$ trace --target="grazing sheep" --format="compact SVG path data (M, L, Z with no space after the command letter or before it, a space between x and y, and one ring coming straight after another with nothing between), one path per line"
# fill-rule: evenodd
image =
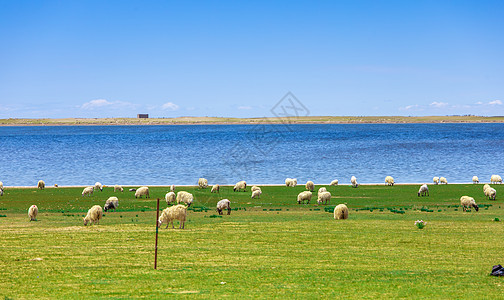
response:
M463 210L464 212L472 207L477 211L479 210L479 208L477 204L475 202L474 198L467 196L463 196L460 198L460 202L463 208Z
M261 190L261 188L255 185L253 186L252 186L251 190L252 192L256 190Z
M485 184L483 187L483 191L484 191L488 188L490 188L490 185L489 184Z
M147 197L145 198L150 198L149 192L149 188L145 186L138 188L135 193L135 198L140 198L144 195Z
M118 185L115 185L114 188L114 192L120 191L118 192L123 192L123 190L124 190L122 186Z
M98 190L103 191L103 186L100 182L96 182L94 186L94 189Z
M496 190L493 188L490 187L485 190L484 191L485 196L489 199L492 200L496 200Z
M287 187L295 187L297 184L297 180L296 178L292 179L290 178L286 178L285 183Z
M325 202L324 204L326 204L330 203L331 193L326 191L324 192L319 192L317 202L319 205Z
M325 187L321 187L320 189L319 187L318 194L319 195L323 192L327 192L327 189Z
M32 205L28 210L28 215L30 219L30 221L36 221L36 218L38 214L38 207L36 205Z
M182 202L186 204L188 208L189 207L190 207L193 202L193 196L192 194L185 191L179 191L177 194L176 200L179 205Z
M82 196L91 196L93 194L94 190L94 188L92 187L87 187L83 189Z
M313 181L307 181L306 185L305 186L307 190L313 192L314 190L314 185Z
M418 192L418 196L429 196L429 190L427 184L422 184Z
M433 177L433 183L436 185L438 185L440 181L439 177Z
M444 177L440 177L440 184L447 184L447 179Z
M170 191L173 192L175 192L175 185L171 185L170 187Z
M238 181L240 182L236 183L233 189L234 192L239 191L240 191L242 188L245 193L246 191L246 182L244 181Z
M45 182L43 180L39 180L37 186L37 188L43 190L45 187Z
M298 204L304 204L305 199L307 202L307 204L309 204L312 196L312 193L309 191L305 191L298 194L297 199Z
M227 209L228 213L226 214L230 215L231 209L230 204L230 200L226 199L223 199L218 202L216 208L217 206L217 213L218 211L219 215L222 215L222 211L225 209Z
M138 189L134 188L130 188L129 190L130 192L134 192Z
M220 191L220 185L218 184L216 184L212 186L211 193L219 193Z
M473 183L475 184L479 183L479 178L477 176L473 176L472 179Z
M172 204L170 203L175 203L176 199L176 194L173 192L169 192L165 195L165 199L168 205Z
M103 215L103 211L100 205L93 205L88 211L86 217L83 218L84 224L85 227L88 223L95 224L99 224L99 220L101 219Z
M118 201L119 201L117 197L109 197L106 201L105 205L104 206L104 211L110 210L113 209L115 211L119 205Z
M348 207L344 204L340 204L336 206L334 210L334 219L338 220L343 219L348 219L348 213L349 215Z
M260 196L262 193L263 192L259 189L260 190L254 190L252 193L251 198L260 198Z
M208 187L208 180L204 178L199 178L198 183L199 188L200 188L204 189Z
M332 181L331 181L330 185L333 186L334 186L338 185L339 181L336 179Z
M395 185L394 184L394 180L393 177L389 176L386 176L385 180L385 184L391 186Z
M358 186L357 180L355 176L353 176L352 175L351 180L352 187L357 188Z
M502 179L500 175L492 175L491 178L491 183L494 184L498 183L502 184L503 180L502 182Z
M161 215L158 220L158 227L160 227L162 223L167 223L166 228L168 228L169 224L172 223L172 228L174 228L174 223L173 225L174 220L179 220L179 229L184 229L187 213L187 207L179 204L179 205L170 206L162 211Z

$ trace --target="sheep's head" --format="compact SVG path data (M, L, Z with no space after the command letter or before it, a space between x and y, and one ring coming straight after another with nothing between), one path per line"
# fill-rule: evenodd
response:
M479 206L475 204L473 204L474 209L477 211L479 211Z
M87 226L88 222L89 221L85 218L83 218L84 226Z
M157 222L157 227L159 228L161 226L162 222L163 221L159 220Z

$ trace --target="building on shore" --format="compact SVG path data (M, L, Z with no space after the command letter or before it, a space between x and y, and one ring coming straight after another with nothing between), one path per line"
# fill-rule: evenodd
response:
M137 118L149 118L149 115L147 114L137 114Z

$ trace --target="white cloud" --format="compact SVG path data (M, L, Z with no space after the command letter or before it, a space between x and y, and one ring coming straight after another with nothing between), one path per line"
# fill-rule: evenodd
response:
M502 101L499 100L495 100L488 103L490 105L502 105Z
M479 101L475 104L478 105L480 105L485 104L483 102Z
M171 102L166 102L168 103L163 104L161 108L164 110L168 110L175 111L179 109L179 106Z
M135 105L128 102L118 101L109 101L105 99L96 99L85 103L79 107L82 109L87 110L92 110L98 108L104 107L119 108L133 108L136 106Z
M404 107L400 107L399 110L413 110L420 109L420 105L416 104L412 105L409 105Z
M433 102L429 105L432 107L439 108L445 107L449 104L448 103L442 102L435 102L437 101Z
M250 110L253 108L250 106L239 106L238 109L241 110Z

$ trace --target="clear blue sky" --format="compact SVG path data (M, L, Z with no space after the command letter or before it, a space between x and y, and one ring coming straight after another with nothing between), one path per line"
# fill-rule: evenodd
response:
M455 114L504 115L504 1L252 1L248 4L236 1L47 1L0 0L0 118L79 117L132 117L139 113L148 113L156 117L206 116L260 117L272 115L270 109L290 90L309 110L311 115L448 115Z

